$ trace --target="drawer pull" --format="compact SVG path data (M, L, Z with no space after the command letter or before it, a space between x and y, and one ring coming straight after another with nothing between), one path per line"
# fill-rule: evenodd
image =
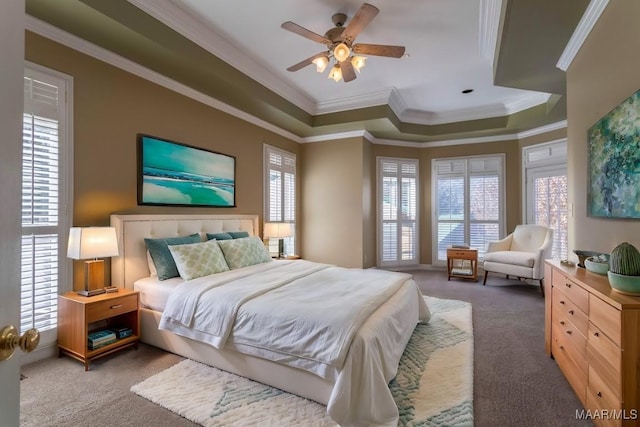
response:
M594 332L594 336L597 337L599 337L599 332Z
M559 348L562 350L564 350L564 346L560 345Z
M565 325L565 321L560 321L561 326L562 325Z
M562 300L561 299L560 304L564 305L566 303L564 302L566 301Z
M570 310L567 312L571 315L574 315L574 310Z
M570 335L572 334L572 331L571 330L567 330L566 333Z
M600 391L595 394L599 397L602 397L602 393Z
M565 283L566 287L571 288L572 285L569 283Z
M117 309L122 307L124 305L120 304L118 304L110 306L110 309Z

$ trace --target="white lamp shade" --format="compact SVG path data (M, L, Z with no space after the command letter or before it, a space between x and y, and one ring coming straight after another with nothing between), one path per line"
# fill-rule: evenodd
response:
M327 57L328 56L322 56L317 58L316 58L312 61L316 66L316 71L320 73L324 72L327 66L329 61Z
M292 223L276 222L269 222L264 224L264 233L263 231L264 238L281 238L292 237L293 233Z
M333 53L335 58L340 62L342 62L346 60L349 56L351 52L349 48L345 43L341 43L336 46L335 47Z
M119 255L115 228L111 227L71 227L69 235L68 248L67 257L74 259L90 259L116 256Z

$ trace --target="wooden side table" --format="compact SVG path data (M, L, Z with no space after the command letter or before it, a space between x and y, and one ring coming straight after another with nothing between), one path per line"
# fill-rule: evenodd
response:
M140 333L139 308L139 292L120 288L117 292L102 294L90 297L81 296L74 292L69 292L58 297L58 342L59 356L65 354L84 363L85 371L89 370L90 361L131 346L137 347ZM132 335L118 340L113 343L94 350L89 349L88 342L88 334L96 330L107 329L111 327L127 327L132 329Z
M452 277L456 278L469 279L477 282L478 253L477 249L473 249L447 248L447 259L448 279L449 281ZM460 265L455 265L458 260ZM466 265L466 261L468 261L468 265Z

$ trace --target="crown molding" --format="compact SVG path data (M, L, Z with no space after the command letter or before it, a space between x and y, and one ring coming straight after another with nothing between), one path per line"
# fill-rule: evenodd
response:
M352 109L364 108L381 105L385 105L389 103L394 91L398 97L396 90L394 89L386 89L378 91L351 97L338 99L317 103L314 110L316 114L323 114L339 112Z
M479 50L482 57L488 59L492 65L495 61L495 55L499 30L501 14L502 0L480 0L479 44Z
M267 65L252 58L250 54L240 47L233 44L219 34L214 31L199 18L194 16L176 3L166 0L126 0L130 3L174 30L240 71L310 114L316 109L316 102L308 97L299 89L285 82L269 69Z
M547 93L532 93L525 97L505 104L505 111L508 115L516 113L536 106L547 102L551 95Z
M75 50L152 82L168 89L238 118L296 142L300 142L300 137L292 133L200 92L150 69L76 36L29 15L25 15L25 29L33 32Z
M529 137L542 134L560 129L567 128L567 120L557 122L553 123L536 128L520 132L517 135L518 139L528 138Z
M570 65L603 12L610 0L591 0L558 61L556 67L566 72Z

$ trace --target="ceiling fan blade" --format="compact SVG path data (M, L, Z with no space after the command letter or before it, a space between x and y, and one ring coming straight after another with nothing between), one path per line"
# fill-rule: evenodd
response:
M350 60L347 60L340 63L340 68L342 72L343 81L348 82L356 79L356 74L352 64Z
M353 45L352 50L354 53L359 54L389 57L399 58L403 56L405 52L405 47L403 46L384 45L370 44L365 44L360 43Z
M299 70L311 64L314 59L327 55L327 52L321 52L308 58L302 61L287 68L287 71L294 72Z
M320 43L330 45L333 43L327 38L311 31L301 26L290 21L286 21L281 26L282 28L297 34L314 41Z
M349 44L352 43L357 36L369 23L379 12L379 9L372 5L367 3L363 3L349 23L342 34L343 40Z

